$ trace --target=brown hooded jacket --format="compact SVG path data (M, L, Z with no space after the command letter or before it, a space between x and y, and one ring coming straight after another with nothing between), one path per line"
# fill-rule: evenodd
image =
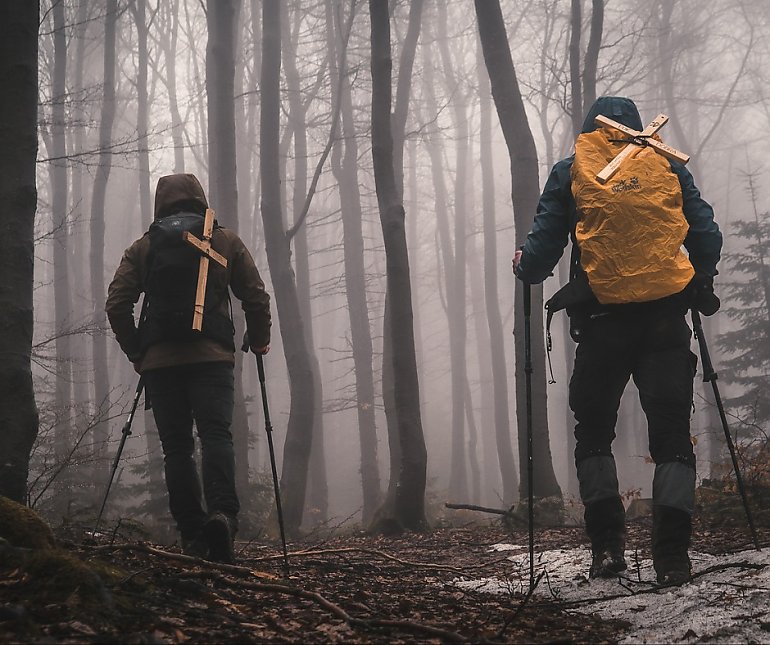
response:
M106 310L110 324L122 349L141 373L148 370L184 364L219 361L234 362L234 353L219 343L203 336L192 341L164 341L151 345L142 356L139 352L139 336L134 317L134 306L144 289L143 281L147 271L147 257L150 246L150 236L146 233L126 250L109 287ZM226 228L216 227L212 235L212 248L228 260L226 269L213 262L209 265L207 289L222 294L221 303L222 311L227 314L228 300L226 295L228 287L240 301L245 315L250 344L253 349L262 348L270 344L270 298L249 251L238 236ZM183 211L203 214L208 207L204 191L196 177L191 174L176 174L159 178L156 191L154 217L158 219Z

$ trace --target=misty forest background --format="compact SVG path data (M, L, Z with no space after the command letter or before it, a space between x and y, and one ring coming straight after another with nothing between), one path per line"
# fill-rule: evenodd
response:
M104 293L125 248L151 224L155 182L165 173L196 173L221 223L237 232L250 248L273 299L273 343L265 364L287 527L292 534L321 525L384 523L389 517L410 528L452 519L442 507L445 500L508 508L527 492L520 482L524 417L520 344L520 285L515 287L509 260L529 229L540 189L553 162L570 153L583 116L598 94L633 97L646 122L662 111L671 117L662 139L693 156L689 166L705 198L712 203L726 242L716 287L724 308L705 324L744 461L766 449L770 419L770 279L767 146L770 127L770 5L760 0L501 0L513 67L506 66L495 21L496 0L372 0L42 0L40 6L37 201L34 235L34 334L31 357L40 428L31 455L26 501L56 523L94 519L138 378L105 325ZM567 279L563 262L541 290L534 289L535 496L562 498L569 512L577 495L567 388L574 349L561 314L554 318L552 364L556 383L550 383L542 333L542 303ZM161 540L173 537L163 478L162 455L150 411L138 414L114 485L107 516L137 522ZM238 355L234 427L243 534L259 533L273 504L255 357ZM649 497L652 471L643 416L632 383L622 400L616 445L622 493ZM702 479L725 474L724 438L711 397L697 377L692 430ZM233 301L238 336L244 327L238 301ZM408 251L408 269L399 252L400 229Z

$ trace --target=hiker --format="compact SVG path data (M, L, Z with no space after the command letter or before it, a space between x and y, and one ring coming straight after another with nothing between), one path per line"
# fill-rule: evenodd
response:
M625 510L619 494L616 466L611 449L621 397L630 376L634 379L648 424L649 450L654 461L652 553L658 584L681 585L691 578L689 554L695 486L695 457L690 437L690 416L697 359L690 349L691 331L684 316L693 306L705 315L716 313L720 303L712 288L723 241L710 205L702 199L689 171L682 164L666 159L649 146L641 145L637 155L624 161L616 175L603 185L595 177L631 140L615 130L594 125L599 113L640 133L644 128L633 100L619 97L601 97L591 107L575 145L575 154L555 164L542 193L531 233L513 259L514 272L524 283L539 284L553 271L569 239L572 243L570 281L547 302L548 318L557 310L567 308L571 334L577 343L574 367L569 386L569 404L575 416L575 460L587 534L593 551L589 577L612 577L625 569Z
M209 262L201 331L192 330L201 252L183 238L186 230L201 241L208 202L199 181L193 174L175 174L159 178L155 197L154 220L149 230L126 250L108 290L106 312L118 343L144 381L146 396L151 404L163 450L170 509L180 534L183 553L224 563L234 562L233 541L238 525L239 502L235 487L233 440L230 429L234 403L234 333L229 288L242 303L251 350L258 354L268 353L270 340L270 300L252 257L238 235L215 223L211 237L211 248L226 259L226 268L213 260ZM202 459L202 491L194 457L193 420L200 440ZM144 299L137 328L133 317L134 305L144 291Z

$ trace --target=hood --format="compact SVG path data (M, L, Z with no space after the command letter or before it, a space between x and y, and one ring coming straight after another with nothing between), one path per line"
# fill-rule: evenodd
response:
M197 178L192 174L175 174L161 177L158 181L155 197L154 218L160 219L174 213L184 211L198 213L203 215L208 207L208 203L203 189Z
M635 104L631 99L623 97L605 96L597 99L591 107L586 116L583 124L582 133L588 133L598 129L594 121L596 116L600 114L620 123L628 127L639 131L643 131L643 125L637 108Z

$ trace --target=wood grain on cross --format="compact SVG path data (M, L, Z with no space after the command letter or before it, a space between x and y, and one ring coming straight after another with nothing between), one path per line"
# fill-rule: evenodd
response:
M202 327L209 262L210 258L226 268L228 260L211 248L211 238L213 230L215 214L213 209L207 209L204 222L202 241L188 231L184 231L184 240L193 246L201 253L193 318L192 329L201 331Z
M670 120L666 114L659 114L643 131L639 132L613 120L603 115L597 115L595 119L596 124L616 130L627 135L631 138L627 146L601 171L596 175L596 179L603 184L610 180L625 161L635 156L643 147L648 146L665 157L686 164L690 159L689 155L651 137Z

